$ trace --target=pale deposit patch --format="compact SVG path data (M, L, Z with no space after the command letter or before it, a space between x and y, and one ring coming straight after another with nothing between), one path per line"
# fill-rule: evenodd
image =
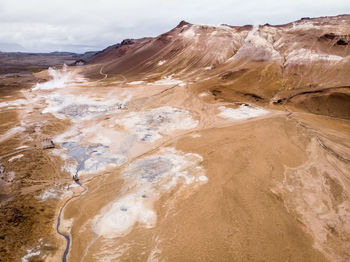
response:
M23 145L18 147L17 146L16 150L20 149L24 149L30 147L26 145Z
M34 249L28 249L27 252L28 253L24 256L23 256L21 260L23 261L21 262L26 262L31 261L31 259L32 257L39 256L41 252L39 251L41 250L34 251Z
M85 119L91 119L91 118L103 115L107 113L126 108L126 104L131 98L131 94L121 94L118 99L110 100L102 98L96 97L81 96L65 95L57 93L53 93L46 96L44 101L49 105L41 113L50 113L60 119L69 118L78 119L76 118Z
M158 200L163 194L172 190L177 189L175 196L186 197L183 191L197 188L198 186L207 182L207 178L204 170L200 163L204 160L200 155L191 153L184 153L173 148L163 148L156 154L136 160L132 163L121 173L126 183L119 196L112 204L102 209L99 215L95 217L93 231L98 234L106 238L112 238L124 235L131 231L132 227L137 223L143 227L150 228L155 226L157 219L157 215L154 209L154 202Z
M141 80L137 81L128 82L129 85L138 85L146 83L145 82Z
M209 93L207 92L203 92L199 94L199 97L204 97L209 96Z
M27 101L24 99L17 99L19 100L15 100L6 102L0 102L0 109L1 111L4 107L5 110L11 109L15 109L22 106L26 105Z
M319 150L319 143L314 138L308 146L307 151L310 158L299 166L295 167L285 167L283 182L271 191L282 199L284 204L289 212L296 212L300 220L314 238L314 247L322 252L332 261L349 261L350 257L350 243L345 236L349 236L350 228L350 201L345 197L350 194L346 184L346 179L340 165L335 165L334 162ZM333 250L328 247L335 244L338 248Z
M0 142L2 142L21 132L25 131L25 128L22 126L18 126L14 127L10 129L0 136Z
M314 52L308 49L300 48L302 49L294 50L288 54L287 59L287 64L293 63L295 64L309 62L325 61L328 62L339 62L343 60L343 57L335 55L331 55L319 53Z
M101 144L92 144L87 146L82 145L79 143L69 141L71 142L65 142L62 144L63 150L56 151L61 158L65 161L64 170L69 173L73 176L83 174L95 174L104 170L109 167L116 167L121 165L126 161L126 157L122 155L111 152L109 147L105 145Z
M26 254L21 259L22 262L37 261L47 261L46 259L49 251L51 247L50 245L46 244L43 238L41 238L39 239L39 243L37 246L27 249Z
M122 125L129 129L130 133L135 133L141 141L154 141L162 137L160 133L168 133L172 131L179 130L183 130L195 128L198 124L198 121L193 119L189 111L170 107L167 106L157 108L145 111L137 112L131 112L121 119L117 120L117 124Z
M163 79L148 84L159 85L174 85L185 86L186 84L182 81L178 79L174 79L174 74L170 75L166 77L161 78Z
M12 157L7 161L10 162L11 162L17 159L19 159L23 157L25 155L21 154L19 154L17 155Z
M166 61L167 60L160 60L158 63L159 66L163 65Z
M255 117L263 115L268 113L268 111L261 108L255 107L248 105L242 105L237 108L228 108L224 106L219 107L220 112L221 111L218 115L221 117L231 119L237 120L241 120Z
M38 196L38 199L41 201L45 201L55 199L61 199L67 196L71 195L78 186L77 184L70 184L72 185L67 185L63 187L59 185L55 185L54 187L46 189Z
M190 38L190 39L196 36L197 36L197 34L195 30L196 25L191 25L189 28L182 33L179 35L181 35L186 38Z

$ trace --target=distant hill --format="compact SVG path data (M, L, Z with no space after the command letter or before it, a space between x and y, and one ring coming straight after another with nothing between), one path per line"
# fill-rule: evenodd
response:
M0 52L0 75L7 74L21 73L22 74L30 74L41 70L46 69L51 66L59 66L65 64L69 65L74 63L78 60L87 60L97 52L87 52L83 54L79 54L68 52L35 53L9 52Z

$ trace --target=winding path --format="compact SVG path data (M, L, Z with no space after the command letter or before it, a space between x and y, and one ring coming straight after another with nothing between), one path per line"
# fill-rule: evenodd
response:
M65 207L72 199L80 197L81 195L87 191L87 188L81 184L78 180L74 181L84 190L79 193L79 194L72 197L65 201L64 205L61 207L57 218L57 224L56 229L57 233L65 238L67 242L65 250L62 256L62 262L66 262L67 260L67 256L69 251L70 245L70 237L69 235L62 232L60 230L61 214Z
M109 75L102 72L103 68L103 65L100 69L99 74L105 77L103 77L103 78L98 81L100 81L106 79L108 76Z

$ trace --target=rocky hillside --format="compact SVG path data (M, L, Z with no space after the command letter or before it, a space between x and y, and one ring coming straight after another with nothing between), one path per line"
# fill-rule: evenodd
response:
M350 94L349 90L350 82L350 15L341 15L334 17L306 18L290 23L282 25L231 26L227 25L214 26L202 25L194 25L183 21L171 31L154 38L145 38L137 40L125 40L121 43L107 48L93 57L89 64L96 64L87 71L86 75L92 78L101 78L101 70L110 77L121 75L129 80L154 81L171 76L184 81L196 92L208 91L217 98L232 101L250 100L266 103L290 103L303 110L345 118L350 118Z

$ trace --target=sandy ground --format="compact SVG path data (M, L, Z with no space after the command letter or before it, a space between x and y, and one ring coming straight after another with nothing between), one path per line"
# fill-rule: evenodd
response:
M263 104L231 103L219 100L209 91L197 90L177 79L164 79L160 82L128 82L108 79L89 81L81 76L77 68L51 72L55 80L11 92L1 97L0 105L1 129L0 145L1 151L1 218L0 255L4 261L29 260L60 261L66 246L66 239L56 232L58 212L69 199L62 212L59 230L71 238L67 261L263 261L348 261L350 257L350 205L349 164L350 126L348 120L298 112L291 106ZM56 147L51 149L42 149L43 139L51 139ZM73 181L72 176L79 177L82 188ZM36 76L49 79L46 71Z

